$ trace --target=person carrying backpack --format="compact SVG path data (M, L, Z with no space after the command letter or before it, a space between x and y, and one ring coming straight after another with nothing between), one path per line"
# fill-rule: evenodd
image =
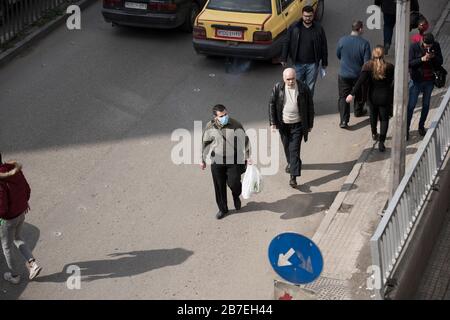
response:
M27 262L27 266L29 270L29 279L32 280L39 274L42 268L39 266L27 245L21 237L21 233L25 219L25 215L29 210L30 188L26 179L21 170L21 165L15 162L3 163L2 158L0 153L0 238L7 265L10 271L4 273L4 279L13 284L19 284L21 279L11 253L11 249L14 244Z

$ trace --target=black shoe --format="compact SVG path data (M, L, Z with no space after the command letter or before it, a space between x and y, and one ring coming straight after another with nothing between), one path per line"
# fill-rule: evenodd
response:
M420 135L423 136L425 136L427 131L425 128L419 128L418 130Z
M364 109L359 112L357 112L353 115L356 117L362 117L366 115L367 115L367 110L365 109Z
M347 122L343 122L339 124L340 128L345 129L349 128L348 127L348 123Z
M384 47L384 55L387 56L390 48L390 44L385 44Z
M379 137L379 134L378 133L374 133L373 135L372 133L372 138L374 141L378 141Z
M226 213L222 211L218 211L216 215L217 220L218 219L222 219L225 215Z
M379 151L381 152L385 152L386 148L385 147L384 142L381 142L380 140L379 145Z
M295 188L297 187L297 183L296 178L295 176L291 176L289 183L289 184L291 187Z
M234 201L234 206L236 210L240 210L241 208L241 202L239 197L233 199Z
M288 164L285 168L285 172L288 173L290 173L290 165Z

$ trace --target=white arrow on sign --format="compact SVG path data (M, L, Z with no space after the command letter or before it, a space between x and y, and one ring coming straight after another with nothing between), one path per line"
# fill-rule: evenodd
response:
M291 262L289 262L290 257L295 253L295 250L291 248L290 248L288 252L285 254L279 254L278 265L280 267L293 265L292 264Z

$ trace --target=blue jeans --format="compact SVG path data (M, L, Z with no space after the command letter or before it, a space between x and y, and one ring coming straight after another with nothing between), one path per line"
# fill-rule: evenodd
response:
M318 65L314 63L310 64L302 64L296 63L295 66L297 80L301 81L309 87L312 97L314 94L314 90L316 81L318 74L318 69L319 71Z
M22 215L10 220L4 220L0 228L0 235L1 243L6 262L8 267L13 275L17 275L18 271L17 266L13 258L11 248L15 245L25 260L28 261L34 259L32 254L26 243L23 240L21 235L24 222L25 218L25 213L20 214Z
M419 128L424 128L424 126L429 110L430 103L432 91L434 87L433 80L429 81L423 81L419 82L413 81L410 83L409 90L408 114L407 123L407 130L409 130L412 118L418 99L420 93L423 93L421 114L419 124Z

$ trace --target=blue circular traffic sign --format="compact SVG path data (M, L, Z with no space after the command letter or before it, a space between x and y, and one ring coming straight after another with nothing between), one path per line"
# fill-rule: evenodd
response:
M284 233L276 236L270 243L268 252L270 262L276 273L284 279L295 284L303 284L312 282L319 276L323 268L323 260L321 252L315 243L308 238L302 235L294 233Z

